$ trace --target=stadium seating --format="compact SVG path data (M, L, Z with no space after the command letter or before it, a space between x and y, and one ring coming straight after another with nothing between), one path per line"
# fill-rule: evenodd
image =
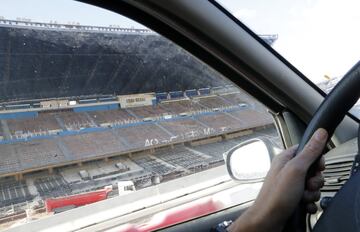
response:
M83 160L87 158L99 156L102 154L100 149L94 141L92 140L87 139L87 134L79 134L81 135L65 136L60 138L62 142L66 147L71 155L70 160Z
M169 174L176 169L176 168L168 164L166 165L153 158L149 156L140 156L142 157L132 158L133 159L131 160L142 167L146 170L150 172L155 173L162 176L164 175L168 175Z
M39 113L37 117L24 119L12 119L4 120L0 127L0 136L5 134L4 127L7 125L11 134L20 137L32 130L32 135L36 135L36 131L43 131L48 138L27 139L11 141L11 143L0 144L1 148L1 155L0 174L8 173L41 168L45 168L50 165L93 159L113 154L119 154L165 144L180 142L200 138L225 132L229 132L273 124L271 117L265 113L265 108L257 105L246 108L237 107L225 112L214 110L214 108L231 107L244 100L243 93L232 93L219 96L198 97L189 99L162 102L155 106L148 106L104 111L76 112L69 111L46 113ZM143 122L142 117L156 117L157 121ZM61 131L51 136L49 131L55 131L65 129L69 131ZM171 113L172 117L167 118L162 115Z
M24 170L43 167L47 167L49 165L53 165L65 161L65 158L62 152L58 147L54 140L38 140L34 141L23 142L12 144L5 144L1 145L1 152L0 156L2 161L0 165L0 173L7 173L16 172Z
M0 207L2 207L23 202L29 201L35 197L31 195L25 182L26 181L16 181L11 178L7 178L9 179L4 179L0 181Z
M127 148L131 150L134 149L140 149L165 143L169 142L170 135L169 135L161 128L154 124L143 124L135 126L114 129L114 131L117 136L122 142L126 143Z
M86 112L62 112L57 115L63 122L67 130L80 130L85 128L96 127L96 124L92 121L90 117L88 117Z
M49 114L47 113L45 114L38 114L38 116L34 118L14 119L10 119L6 120L9 129L12 136L13 137L19 137L17 138L26 137L32 137L38 135L47 135L57 133L57 132L63 130L57 122L53 114Z
M216 143L209 144L197 146L191 148L193 149L200 152L204 154L206 154L216 159L223 159L223 153L227 151L231 148L235 146L237 143L233 140L229 140L227 141L223 141Z
M82 139L88 141L86 142L93 143L97 148L98 151L99 149L99 154L103 155L110 154L123 151L126 151L126 146L110 131L101 131L103 132L91 133L81 134Z
M69 185L62 177L58 175L53 175L55 176L49 176L37 178L34 182L34 183L39 194L43 199L50 198L58 197L62 196L71 195L72 191Z
M101 111L97 111L87 112L90 116L98 125L103 126L111 126L122 125L124 124L138 121L136 118L123 109L120 109L116 110Z
M163 114L168 112L166 111L157 105L158 106L146 106L129 108L128 110L132 112L138 117L140 118L155 117L161 117L162 113Z
M168 121L164 121L160 123L158 123L162 126L174 136L175 136L177 140L184 140L198 137L204 135L204 129L206 129L206 127L195 120L187 118L180 118L180 119Z
M225 108L233 106L233 104L217 96L210 96L206 97L196 98L199 104L206 107L207 108L213 109L216 108Z
M34 168L45 167L59 163L65 161L65 157L63 153L57 145L56 141L51 139L50 140L44 139L42 140L36 140L20 143L13 144L13 150L14 154L20 162L22 169L30 169Z
M210 126L208 127L214 129L214 132L219 133L223 132L227 132L237 130L242 128L241 125L243 124L241 120L224 113L215 113L217 114L207 115L201 115L197 116L197 119L204 124Z
M178 146L173 149L174 150L162 151L161 153L155 154L155 156L164 161L176 167L180 167L179 166L188 170L193 170L198 169L205 168L209 165L206 161L210 157L202 156L191 151L182 146Z
M242 121L241 127L242 125L241 129L244 129L256 127L268 125L273 123L273 119L271 118L270 114L266 113L265 112L261 113L255 110L250 109L246 110L239 110L228 113L230 114Z
M250 102L254 102L255 100L249 96L249 95L242 92L237 92L235 93L230 93L222 94L221 97L234 104L235 105L237 105L246 102L244 103Z
M162 102L161 105L167 112L171 112L172 114L177 115L183 113L191 112L191 113L203 110L206 108L196 103L191 100L179 100L177 101L170 101Z
M0 160L1 158L0 167L0 174L6 174L22 170L21 161L22 160L19 160L14 150L14 145L12 144L2 144L1 147Z

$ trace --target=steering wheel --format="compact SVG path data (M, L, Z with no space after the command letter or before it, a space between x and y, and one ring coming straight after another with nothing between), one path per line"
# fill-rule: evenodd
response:
M353 105L357 102L360 96L360 61L353 66L343 78L335 87L325 99L317 110L306 129L297 150L296 155L302 150L313 134L319 128L323 128L327 130L330 138L339 124ZM339 191L333 199L330 205L322 215L315 226L314 231L360 231L360 174L353 175ZM289 219L283 231L288 232L306 232L306 214L305 205L301 201L294 213ZM307 177L313 176L318 161L315 161L310 168ZM345 201L349 203L350 209L343 207ZM347 214L341 211L341 210L348 210ZM349 218L349 212L354 215ZM360 140L360 133L358 139ZM359 209L352 209L356 207Z

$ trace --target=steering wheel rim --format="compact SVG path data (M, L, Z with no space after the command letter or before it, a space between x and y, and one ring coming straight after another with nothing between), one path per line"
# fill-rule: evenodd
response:
M299 144L296 154L303 150L303 149L315 131L319 128L323 128L327 130L330 139L336 128L340 123L351 108L358 100L360 96L360 60L348 71L342 79L329 94L318 108L307 127ZM305 206L300 202L294 213L289 219L283 231L286 232L306 232L306 213ZM318 161L315 161L310 168L308 172L307 178L313 176Z

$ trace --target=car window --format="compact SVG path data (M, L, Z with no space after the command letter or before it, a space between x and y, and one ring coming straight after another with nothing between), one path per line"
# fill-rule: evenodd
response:
M122 197L176 181L182 185L194 186L185 195L190 195L199 190L198 182L207 180L211 186L219 183L210 180L221 177L230 182L224 163L223 154L231 148L250 138L268 138L276 147L283 147L271 117L263 105L227 79L167 39L137 23L114 13L73 1L47 2L38 0L39 9L34 11L27 1L7 1L0 15L0 64L2 68L0 74L0 219L1 227L5 228L66 211L106 198ZM276 35L260 35L270 46L276 39Z
M307 78L320 87L323 91L327 93L338 83L348 70L360 60L360 56L358 52L360 48L357 38L360 36L359 31L355 30L360 24L360 18L357 10L360 6L358 1L354 0L347 1L346 4L338 1L317 0L311 1L288 1L284 0L270 1L243 1L217 0L222 5L238 19L257 34L277 34L277 39L272 47L281 55L302 72ZM360 101L349 111L358 118L360 118Z

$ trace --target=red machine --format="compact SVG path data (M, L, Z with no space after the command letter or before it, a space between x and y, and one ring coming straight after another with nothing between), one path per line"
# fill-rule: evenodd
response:
M50 198L45 200L45 205L47 212L53 212L54 209L61 208L69 206L73 206L76 207L85 205L89 204L103 200L107 198L108 193L112 191L112 188L106 187L104 189L92 192L85 193L63 197L55 198Z

